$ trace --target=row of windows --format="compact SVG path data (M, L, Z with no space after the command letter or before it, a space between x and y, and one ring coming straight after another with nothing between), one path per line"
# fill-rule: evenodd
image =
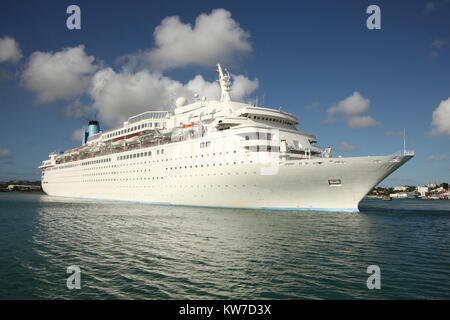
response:
M117 157L117 160L124 160L140 158L151 156L151 151L146 152L142 152L129 155L125 155ZM209 154L202 154L200 155L169 158L158 160L152 162L158 162L183 160L204 157L208 157L211 155ZM68 167L76 167L80 165L86 165L97 164L105 162L111 162L111 157L106 159L101 159L94 161L90 161L85 163L75 164L68 165ZM102 169L113 168L117 165L108 165L106 166L100 166L87 168L81 170L98 170ZM116 166L125 166L142 164L146 164L148 162L137 162L120 165ZM157 155L164 155L164 149L155 150ZM49 170L53 170L67 168L64 166L50 168ZM217 153L220 156L231 153L227 151L228 152L221 152ZM261 152L263 149L263 147L267 148L271 146L261 146ZM206 141L205 145L210 146L210 144ZM250 149L251 150L257 146L251 146ZM231 152L235 154L238 152L235 150ZM216 154L216 153L212 153L211 156L216 156ZM152 163L149 160L148 164ZM249 162L252 163L251 159Z
M271 133L257 132L252 132L254 133L250 133L245 136L245 140L272 140L273 136Z
M111 162L111 158L106 158L80 163L76 163L50 168L47 170L54 170L70 168L81 166L88 166L107 162ZM119 156L117 158L118 161L147 157L151 156L153 152L150 151L146 152L138 152L138 153ZM275 152L279 151L279 147L271 146L248 146L244 149L255 151L269 151ZM177 157L168 159L168 158L164 161L170 161L186 159L191 158L208 157L211 155L209 154L204 154L192 156ZM110 165L112 166L96 167L91 167L85 170L97 170L106 168L110 167L114 167L117 165ZM211 142L207 141L200 144L200 148L207 148L211 146ZM155 150L157 155L164 155L164 149ZM231 153L227 151L228 152L218 152L217 155L223 155ZM216 156L216 153L212 153L211 156ZM237 152L235 149L232 153L236 154ZM134 165L132 163L126 165ZM163 162L164 158L160 161Z
M90 165L103 163L110 162L111 160L111 158L103 158L105 159L100 159L86 162L82 163L73 163L65 165L57 166L50 169L51 170L56 170L70 168L81 166L85 166Z
M120 185L117 187L124 188L165 188L202 188L200 187L206 188L239 187L235 184L231 185L225 184L227 185L219 185L221 184L215 185L211 184L195 185L190 185L186 184L186 185L181 184L169 185L159 185L154 186L150 185L138 185L134 184L132 185ZM153 177L151 178L140 178L118 179L94 179L90 180L72 181L70 182L80 182L84 183L95 182L109 182L128 181L151 180L162 180L164 177ZM257 187L257 184L249 185L242 184L240 187ZM53 182L56 183L66 183L66 180L61 182ZM47 181L43 183L48 183Z
M106 159L101 159L84 163L76 163L68 165L50 168L47 170L53 170L69 168L81 166L92 165L98 164L111 161L111 157ZM142 152L129 155L125 155L117 157L117 160L126 160L130 159L141 158L151 156L152 152L148 151L149 152ZM116 167L116 165L109 165L111 166L95 167L91 167L82 170L97 170ZM209 154L204 154L192 156L191 154L190 158L208 157L211 155ZM176 158L165 159L166 162L170 160L170 161L181 160L184 158L182 157L174 157ZM164 149L155 150L157 155L164 155ZM123 164L126 165L136 165L140 163L138 163ZM206 142L204 146L210 146L210 142ZM216 156L216 153L212 153L211 156ZM189 157L185 155L184 159L188 159ZM229 151L223 153L224 154L229 154ZM222 155L222 151L217 154ZM236 150L234 150L233 153L236 154ZM161 162L165 161L161 158ZM158 160L155 162L160 162Z
M207 164L195 165L188 165L176 167L167 167L164 169L168 170L187 169L202 167L208 167L211 165L208 162ZM236 165L237 165L237 162L235 161L231 164ZM230 165L229 161L228 163L227 161L224 165ZM212 166L216 166L216 162L211 164ZM218 163L217 165L220 166L222 166L223 164L222 163ZM251 164L254 162L251 160L248 162ZM243 164L246 162L242 161L239 163ZM245 174L247 174L246 171ZM230 173L227 174L230 175ZM237 172L236 174L238 174Z
M285 120L272 118L268 117L254 116L248 116L248 118L252 118L256 120L263 120L270 121L278 123L280 123L288 125L293 125L294 123Z
M131 154L120 156L117 157L117 160L122 161L120 160L125 160L137 158L150 156L152 155L151 151L147 151L149 152L143 152L132 154ZM157 153L157 155L164 154L164 149L161 149L156 151Z
M201 168L213 166L221 166L236 165L239 163L235 161L234 162L214 163L210 163L194 165L189 165L170 167L166 167L165 170L189 169L196 168ZM93 176L115 175L117 174L130 174L144 172L150 172L150 169L142 169L140 170L133 170L113 171L101 172L81 174L81 176L86 176L84 177ZM60 177L53 177L53 179L59 179L76 178L78 175L69 175L65 175ZM105 169L116 167L115 165L113 166L101 167ZM253 160L249 160L248 163L253 164ZM245 164L245 161L240 161L240 164ZM232 173L228 172L228 176ZM237 172L234 174L238 175L239 173ZM211 174L216 175L215 172ZM100 169L99 167L94 169ZM244 174L248 174L245 171ZM225 173L221 173L222 176ZM91 168L87 170L92 170ZM146 163L148 162L143 162ZM139 163L134 163L137 164Z
M105 159L101 159L85 162L80 165L85 166L90 165L103 163L110 162L111 160L111 158L103 158Z
M279 152L279 146L261 145L263 146L245 146L245 150L249 151L264 152Z
M113 174L117 174L147 172L147 168L144 170L131 170L107 172L101 172L90 174L83 174L80 176L97 176ZM212 166L216 166L216 163L204 163L206 164L190 165L184 165L172 167L166 167L165 170L189 169L196 168L200 168ZM109 166L88 168L87 170L97 170L102 169L115 168L117 165L111 165ZM152 153L148 152L144 152L139 154L135 154L135 158L148 156ZM234 164L235 165L239 163L235 161L231 163L227 162L222 164L223 163L217 163L218 166ZM324 164L320 161L318 162L313 162L310 164L317 165ZM307 165L310 163L301 161L303 162L298 162L299 165ZM295 162L289 162L285 164L286 166L291 165L295 165ZM124 164L124 166L135 165L140 164L138 163L133 163L129 164ZM75 176L63 176L65 177L60 177L65 179L71 177L77 177ZM124 158L119 160L131 159L125 156L121 156ZM252 164L254 162L251 160L249 160L248 164ZM241 165L245 163L245 161L240 161ZM134 158L134 155L127 155L130 157ZM146 164L148 162L139 162L142 164ZM118 168L123 165L118 165ZM167 162L170 159L166 159ZM165 160L161 160L162 163Z
M125 129L106 134L106 138L109 138L121 135L139 130L146 128L150 128L154 125L155 129L156 128L160 127L161 122L157 122L151 123L153 122L149 122L143 124ZM166 122L162 122L162 127L166 127Z
M78 176L69 176L56 178L51 182L58 183L58 179L65 183L72 178L74 182L90 182L97 181L95 182L108 181L117 181L140 180L177 179L187 177L206 176L245 175L252 174L256 175L258 171L252 171L220 173L211 173L198 175L198 174L179 175L159 176L148 176L132 177L132 175L125 178L113 178L109 176L112 176L120 175L124 173L131 173L131 171L121 171L117 172L107 172L99 174L82 175L82 177L87 177L108 176L110 178L91 179L87 179L77 180ZM145 170L132 171L136 173L143 172L148 172ZM177 167L169 169L177 169ZM179 169L183 169L181 166ZM234 164L237 165L236 161ZM148 171L150 174L150 169ZM218 165L222 165L221 163Z

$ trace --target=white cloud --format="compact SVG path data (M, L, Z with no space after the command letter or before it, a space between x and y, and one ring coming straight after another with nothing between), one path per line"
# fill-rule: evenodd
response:
M325 122L328 123L334 122L340 117L344 117L347 121L348 126L352 128L359 128L372 127L381 124L370 116L365 115L368 111L370 107L370 100L361 96L356 90L352 95L339 102L339 103L330 107L327 111L328 116Z
M23 57L17 41L11 37L5 36L2 38L0 38L0 63L5 62L10 62L15 63L17 62Z
M437 39L433 40L431 44L432 50L429 56L431 58L429 59L434 59L438 57L440 54L440 50L447 44L448 40L446 39L435 38Z
M74 130L69 137L69 140L75 142L81 142L83 137L83 134L85 130L85 128L81 128Z
M423 10L424 13L429 13L433 11L436 7L436 4L432 1L428 1L430 2L427 2Z
M422 12L424 14L428 14L432 12L436 11L442 7L449 4L450 2L449 0L442 0L440 1L429 1L426 3L424 8Z
M320 104L320 103L316 101L317 102L314 102L306 106L305 107L306 110L314 112L318 112L321 111Z
M63 110L64 115L69 118L84 118L85 120L90 119L95 115L93 111L91 106L83 105L78 98L76 100L72 102L64 109Z
M429 162L433 162L440 161L449 160L450 158L442 155L432 155L430 156L425 160Z
M432 59L434 59L438 57L439 56L439 52L435 50L433 51L429 54L429 58Z
M209 14L203 13L197 17L194 25L183 23L178 16L173 16L167 17L154 29L155 48L150 49L126 56L131 66L135 66L140 62L149 63L153 69L162 70L183 67L188 65L211 66L219 62L228 64L235 60L237 55L252 52L252 47L248 40L250 36L248 32L244 31L232 17L230 12L224 9L215 9Z
M349 127L354 128L363 128L372 127L380 125L380 123L378 122L370 116L353 116L348 119L348 123Z
M22 75L22 81L25 87L36 93L40 102L47 102L60 99L67 99L83 92L89 83L89 76L98 68L94 63L94 57L86 55L83 44L72 48L65 48L61 51L55 53L49 52L34 52L29 59L25 70Z
M211 82L205 81L201 75L196 75L193 79L188 82L185 87L189 92L186 98L191 97L193 93L198 93L200 97L203 96L207 97L209 99L217 99L220 95L220 85L216 82Z
M258 88L259 84L259 83L258 79L251 80L246 77L242 75L235 75L232 77L233 83L231 88L232 90L230 94L233 100L235 101L239 101L250 95L250 94Z
M353 145L350 144L346 142L341 142L339 146L337 147L336 148L337 151L346 152L352 152L359 151L360 149L360 147Z
M116 73L112 68L106 68L97 72L92 79L92 85L90 89L90 94L94 100L93 107L99 111L100 118L108 124L116 124L135 114L149 110L157 110L168 109L170 106L169 102L176 98L176 93L182 89L182 84L160 74L153 74L145 70L135 73Z
M204 96L211 100L217 100L220 96L220 88L219 84L215 81L211 82L206 81L201 75L197 75L185 85L182 88L178 93L181 95L183 94L188 96L185 97L190 97L197 92L200 96ZM246 77L242 75L232 75L231 97L233 101L241 101L252 93L259 87L259 81L256 77L254 80L251 80Z
M352 95L341 101L337 104L328 109L328 115L341 114L348 116L360 115L367 112L370 106L370 100L362 97L359 93L355 91Z
M125 120L130 116L150 110L167 110L172 108L177 97L184 96L189 99L196 93L209 99L217 100L220 93L220 89L217 83L205 81L201 75L197 75L191 80L185 84L156 72L153 73L147 70L143 70L135 73L124 71L117 73L111 68L106 68L98 71L93 77L89 93L94 101L93 108L99 112L99 116L107 125L115 125ZM257 79L251 80L241 75L237 75L233 84L231 94L234 100L241 99L250 94L258 87L258 83Z
M435 39L432 43L432 47L438 49L440 49L446 45L447 41L446 39Z
M190 101L195 92L212 100L217 100L220 95L219 83L206 81L201 75L197 75L188 82L183 83L164 75L163 71L192 65L208 66L212 68L217 62L224 63L235 61L238 55L251 52L252 48L248 40L250 36L231 16L229 10L217 9L208 14L204 13L198 16L194 25L181 22L180 18L175 16L165 18L154 30L155 46L148 50L142 50L135 54L128 55L119 59L128 58L128 64L123 64L121 72L110 68L100 68L94 57L86 55L84 45L72 48L66 48L58 52L36 52L31 55L22 76L22 83L28 89L36 93L39 102L50 102L55 100L73 98L73 101L62 110L67 117L82 117L91 116L97 112L99 119L108 125L116 125L133 115L149 110L169 110L178 96L184 96ZM249 96L259 85L258 79L250 79L242 75L233 75L233 80L231 96L234 101L239 101ZM90 105L81 104L80 99L84 101L83 93L93 100Z
M0 158L10 158L12 155L11 151L8 149L0 149Z
M432 126L433 126L431 134L434 135L450 135L450 96L447 100L443 100L439 105L433 112L432 117Z

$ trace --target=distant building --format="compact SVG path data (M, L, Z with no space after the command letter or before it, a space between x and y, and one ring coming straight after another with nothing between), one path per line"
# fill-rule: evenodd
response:
M394 193L390 194L390 196L391 198L404 199L408 197L408 194L406 192L402 192L400 193Z
M10 191L39 191L41 190L41 186L31 185L16 185L12 184L7 186L7 190Z
M427 195L429 191L429 187L422 186L418 186L417 188L417 192L423 197Z
M436 181L433 182L435 183L430 183L430 180L427 185L430 189L436 188L437 186Z
M407 191L408 188L405 186L397 186L396 188L395 186L393 190L396 191Z

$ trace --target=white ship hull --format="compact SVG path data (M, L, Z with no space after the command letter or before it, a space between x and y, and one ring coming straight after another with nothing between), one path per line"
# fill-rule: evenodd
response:
M47 173L43 189L47 195L92 199L141 202L159 204L218 207L310 210L357 211L360 200L377 184L411 158L412 156L393 156L382 156L293 160L278 162L274 172L267 173L268 164L261 164L249 157L244 160L231 158L227 160L212 156L181 163L163 156L146 159L117 161L114 156L109 163L96 165L91 169L68 168Z

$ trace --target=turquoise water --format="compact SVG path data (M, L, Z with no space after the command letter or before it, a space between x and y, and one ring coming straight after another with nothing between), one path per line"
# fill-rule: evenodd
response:
M72 200L34 194L0 193L0 299L355 299L450 299L450 201L395 200L391 202L376 200L364 200L360 205L361 213L311 212L221 209L161 206L115 202ZM381 290L367 290L366 281L369 276L366 272L368 265L379 265L381 272ZM66 268L77 264L81 270L81 289L68 290Z

